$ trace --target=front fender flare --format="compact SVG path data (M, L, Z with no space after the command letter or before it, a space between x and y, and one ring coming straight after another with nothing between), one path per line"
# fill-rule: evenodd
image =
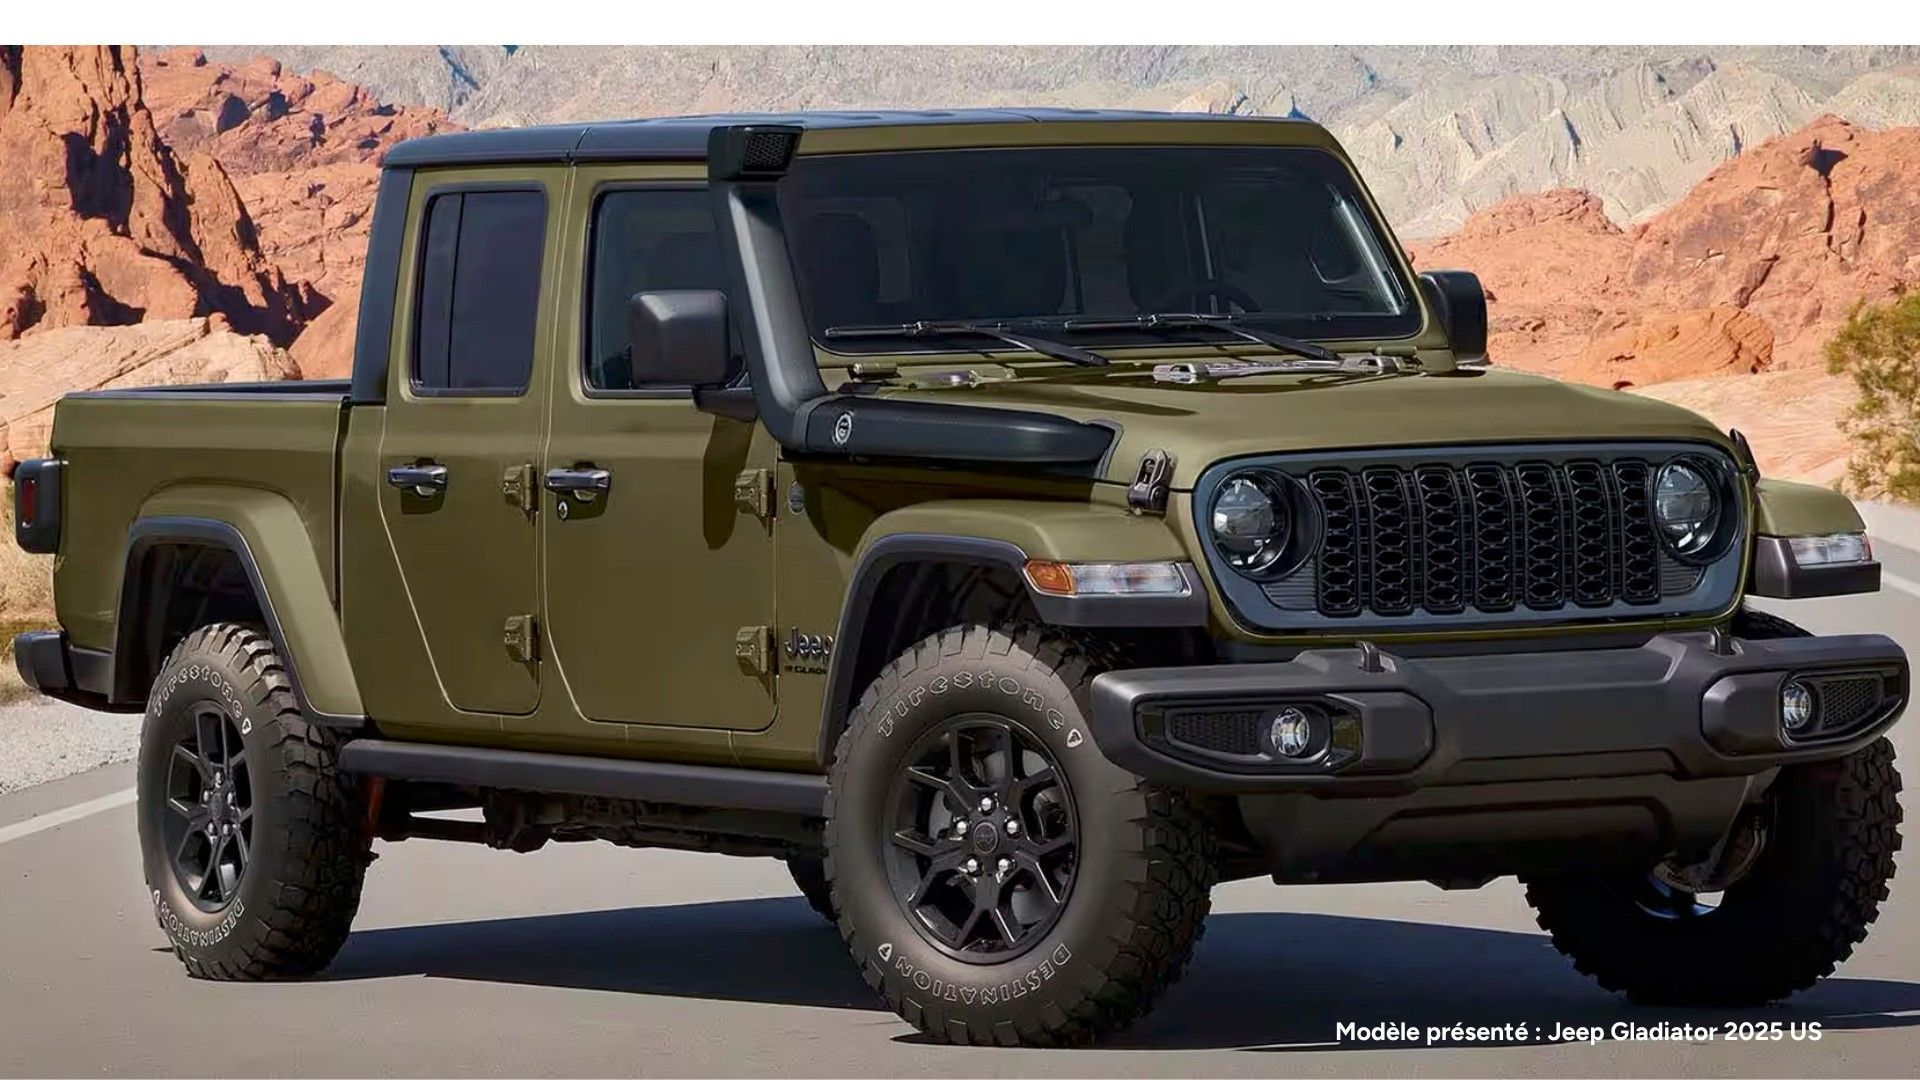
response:
M1172 561L1179 565L1189 589L1180 596L1059 597L1038 593L1027 583L1028 595L1044 623L1059 626L1114 628L1205 628L1210 616L1204 581L1173 533L1160 519L1137 517L1112 508L1065 504L1000 504L992 499L962 502L925 504L887 514L872 524L858 549L841 609L827 683L816 759L825 764L851 712L861 644L873 603L887 574L899 566L927 562L961 563L1006 569L1025 585L1024 565L1030 557L1066 561Z
M116 622L112 691L115 701L136 700L142 693L123 658L132 656L140 596L139 567L145 552L164 544L185 544L220 548L232 553L244 570L262 612L270 636L288 668L290 682L304 713L315 723L348 728L364 725L365 711L325 575L299 511L286 497L259 489L167 490L148 500L128 530Z
M1864 521L1851 500L1841 492L1810 484L1765 478L1755 485L1755 532L1760 535L1781 536L1801 536L1866 531Z

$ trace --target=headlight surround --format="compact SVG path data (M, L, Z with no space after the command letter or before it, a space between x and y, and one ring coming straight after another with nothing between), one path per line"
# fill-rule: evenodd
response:
M1719 553L1732 517L1721 471L1702 458L1681 456L1662 465L1655 475L1652 497L1654 521L1663 541L1675 556L1689 563L1704 563Z
M1230 475L1216 490L1210 503L1206 523L1213 542L1225 562L1238 572L1251 577L1272 570L1286 551L1293 532L1294 505L1284 481L1265 471L1249 470Z

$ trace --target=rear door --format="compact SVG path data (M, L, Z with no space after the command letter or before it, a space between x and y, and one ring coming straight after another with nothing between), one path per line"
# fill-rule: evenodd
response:
M403 269L396 349L377 452L377 522L347 521L348 529L369 525L381 531L399 571L399 586L358 598L359 634L380 636L391 644L376 651L369 705L384 714L423 723L438 714L527 714L540 699L537 552L532 475L545 422L545 354L550 346L551 320L542 298L556 243L550 217L564 196L564 167L509 167L416 177ZM419 667L413 635L423 642L428 671Z

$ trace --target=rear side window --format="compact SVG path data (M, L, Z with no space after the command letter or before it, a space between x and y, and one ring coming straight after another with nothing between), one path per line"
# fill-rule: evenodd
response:
M664 290L725 290L726 274L710 199L705 191L688 189L628 189L608 191L598 199L592 223L587 346L585 366L586 385L595 392L671 388L657 372L634 369L627 318L629 300L635 293Z
M525 391L532 367L546 219L546 199L539 190L446 192L432 197L426 206L414 347L414 380L417 387L427 391L518 393Z

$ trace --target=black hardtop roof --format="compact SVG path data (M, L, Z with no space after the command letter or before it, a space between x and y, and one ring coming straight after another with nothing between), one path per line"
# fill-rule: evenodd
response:
M782 124L817 130L876 127L1043 122L1256 120L1277 123L1309 123L1296 118L1236 116L1221 114L1054 108L998 108L994 109L818 111L786 113L737 113L587 122L485 130L436 135L404 141L388 152L383 165L393 169L459 164L648 160L705 160L709 135L713 128L745 124Z

